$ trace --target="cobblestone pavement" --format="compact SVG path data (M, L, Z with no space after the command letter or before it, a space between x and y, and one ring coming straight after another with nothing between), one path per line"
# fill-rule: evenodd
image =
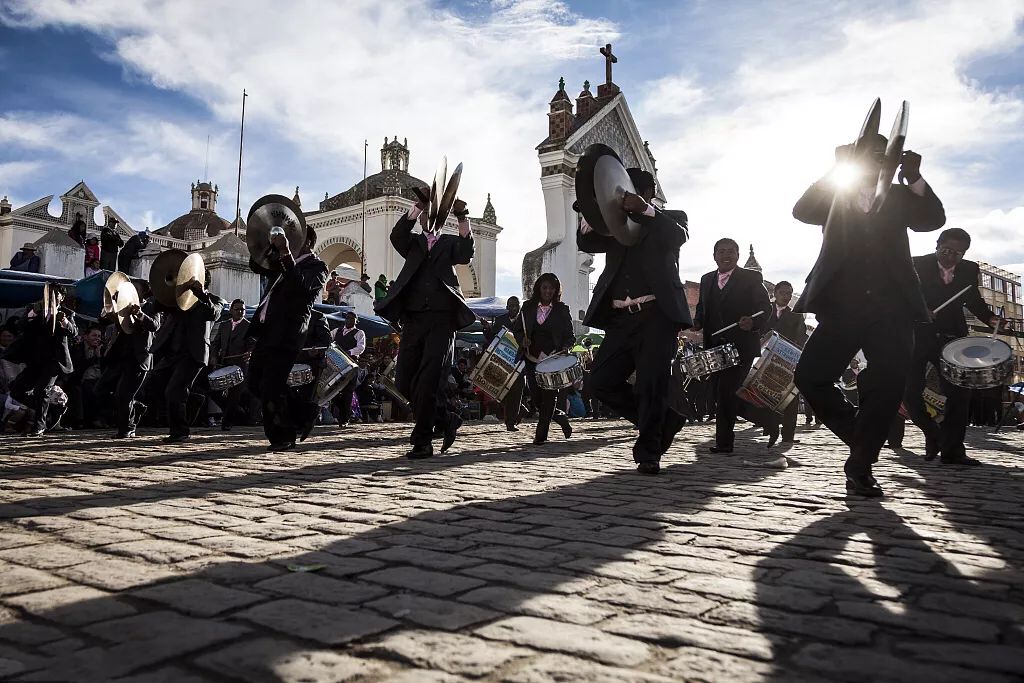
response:
M634 681L1020 681L1024 667L1024 524L1020 433L970 432L971 443L984 468L953 468L923 461L915 430L908 429L908 452L885 452L876 473L888 495L880 501L845 498L839 443L824 430L799 432L788 469L775 469L755 429L741 430L735 455L708 455L711 426L686 428L655 479L634 473L630 453L633 431L620 421L575 421L575 436L531 446L532 425L512 435L495 423L466 425L452 454L414 463L403 458L407 425L361 425L346 431L322 427L298 452L267 454L259 433L204 431L185 446L166 446L151 432L122 447L93 432L0 441L0 680L228 681Z

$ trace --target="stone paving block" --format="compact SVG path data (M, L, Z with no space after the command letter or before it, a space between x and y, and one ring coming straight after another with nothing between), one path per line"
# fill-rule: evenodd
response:
M811 612L818 611L833 600L830 596L803 589L727 577L695 574L683 578L673 583L673 587L683 590L730 599L761 603L774 606L784 607L790 611Z
M421 626L437 628L451 631L499 617L499 613L478 607L447 600L440 600L407 593L397 593L368 603L367 606L395 618L413 622Z
M993 642L997 639L1000 629L996 624L968 617L957 617L944 613L908 608L901 604L890 602L858 602L839 600L835 604L839 614L883 625L904 628L921 633L960 639Z
M287 635L333 645L345 643L373 634L382 632L396 626L398 622L361 611L356 611L294 599L283 599L265 603L236 614L234 618L248 620Z
M484 581L452 574L424 570L412 567L393 567L370 573L362 576L365 580L405 589L414 590L438 596L443 597L469 590L483 585Z
M459 597L460 601L487 606L500 611L554 619L571 623L587 625L600 621L615 614L615 610L598 602L594 602L579 596L570 596L528 592L510 588L495 586L486 586L469 592Z
M653 588L646 586L616 582L587 591L587 599L610 603L614 605L627 607L633 610L661 612L686 616L698 616L716 607L720 603L691 592L670 589L660 586Z
M669 660L656 666L655 671L666 676L671 680L699 683L758 683L768 680L779 680L788 683L797 683L803 679L791 672L773 679L772 674L782 674L773 664L724 653L709 649L688 646L673 650Z
M605 663L620 666L634 666L646 660L651 654L650 648L642 642L609 634L599 629L532 617L518 616L506 618L477 629L475 633L483 637L531 647L542 650L556 651L598 660Z
M107 559L89 562L55 570L60 575L74 581L107 590L118 591L156 582L175 576L176 572L166 567L160 567L150 564L112 557Z
M815 643L803 647L794 655L793 660L797 665L811 670L820 675L841 677L851 679L865 679L903 681L927 681L931 683L1008 683L1011 679L1002 675L946 665L929 665L907 658L899 658L873 650L860 648L845 648Z
M131 592L131 596L159 603L179 612L196 616L208 617L264 600L267 597L246 591L220 586L211 582L198 579L185 579L178 581L168 582L142 588Z
M893 648L897 654L905 655L924 662L935 663L945 663L971 669L979 668L1019 675L1024 671L1024 645L995 645L971 643L897 642Z
M67 584L65 580L46 571L4 563L0 563L0 596L8 596L44 590Z
M433 671L421 669L411 669L390 675L387 679L388 683L469 683L470 679L440 671Z
M248 559L259 559L285 555L294 552L293 548L282 543L259 540L240 536L227 535L198 539L194 542L204 548Z
M257 590L274 592L282 595L332 604L358 604L384 595L389 591L379 586L351 581L335 579L309 572L292 572L263 581L254 585Z
M327 650L311 650L298 642L271 638L257 638L230 645L217 651L197 657L196 662L199 666L221 675L254 683L342 683L374 678L387 672L387 667L381 663Z
M758 632L764 630L779 633L806 636L847 645L860 645L869 644L876 629L871 623L842 618L795 613L773 608L761 607L745 602L730 602L706 613L700 618L709 622Z
M197 578L202 578L221 583L242 584L251 583L282 574L284 570L268 563L254 563L231 560L233 561L214 564L204 567L195 573Z
M784 643L784 639L736 628L713 625L699 620L652 614L619 615L601 624L601 628L609 632L652 641L671 647L689 645L757 659L770 660L773 656L773 644Z
M39 569L49 569L70 566L88 561L103 559L104 556L100 553L60 543L40 543L16 547L0 551L0 559Z
M208 683L208 679L198 674L173 666L168 666L134 675L113 679L110 683Z
M588 590L597 585L598 581L592 577L563 573L525 571L521 568L499 563L490 563L483 565L466 568L461 572L488 581L508 583L533 590L546 591L561 593L574 593Z
M956 615L971 616L983 619L1003 619L1009 621L1024 622L1024 603L1016 603L1009 601L1000 601L956 593L937 593L929 592L919 598L918 603L922 608L944 612Z
M4 640L23 645L37 645L62 639L65 635L56 628L41 624L33 623L20 619L20 615L14 610L7 607L0 606L0 627Z
M74 626L128 616L137 612L131 606L119 600L111 593L84 586L65 586L59 588L7 598L5 602L19 607L29 613L52 622Z
M530 650L492 642L464 635L424 630L404 630L371 642L360 648L364 651L388 659L401 661L417 667L440 670L452 674L459 674L476 678L486 676L514 659L528 655Z
M503 675L499 680L511 683L547 683L554 680L560 683L671 683L674 679L660 675L622 668L603 665L573 657L555 654L549 654L534 658L510 672Z
M368 553L368 557L393 563L408 564L418 567L443 571L450 571L477 564L481 564L485 561L460 555L404 546L394 546Z
M146 539L148 540L109 544L103 547L104 552L131 558L139 558L155 564L172 563L179 562L201 556L210 554L209 550L186 543L164 540Z

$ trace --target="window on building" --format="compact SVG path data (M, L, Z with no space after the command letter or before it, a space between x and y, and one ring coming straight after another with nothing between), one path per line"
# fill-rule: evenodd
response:
M1015 287L1015 293L1014 300L1020 303L1022 294L1022 287L1018 283Z
M200 205L202 209L207 209L209 204L209 200L206 196L202 196L201 198Z
M983 288L992 289L993 287L992 276L986 273L982 273L981 277L982 281L981 285Z

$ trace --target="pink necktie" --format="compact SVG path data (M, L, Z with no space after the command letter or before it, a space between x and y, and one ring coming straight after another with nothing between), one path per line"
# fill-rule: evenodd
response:
M952 282L954 275L953 269L940 268L941 276L944 283L948 285Z
M439 239L439 235L427 233L426 236L428 251L431 250L438 240Z
M547 306L539 305L538 304L536 320L537 318L537 324L544 324L552 309L551 305Z
M731 271L727 273L719 273L718 278L718 283L719 289L724 289L731 275Z

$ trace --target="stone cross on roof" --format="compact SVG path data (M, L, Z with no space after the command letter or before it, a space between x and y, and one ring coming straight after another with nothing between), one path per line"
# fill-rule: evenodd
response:
M598 51L605 57L606 65L606 85L612 85L612 64L617 63L617 57L612 52L612 45L609 43Z

